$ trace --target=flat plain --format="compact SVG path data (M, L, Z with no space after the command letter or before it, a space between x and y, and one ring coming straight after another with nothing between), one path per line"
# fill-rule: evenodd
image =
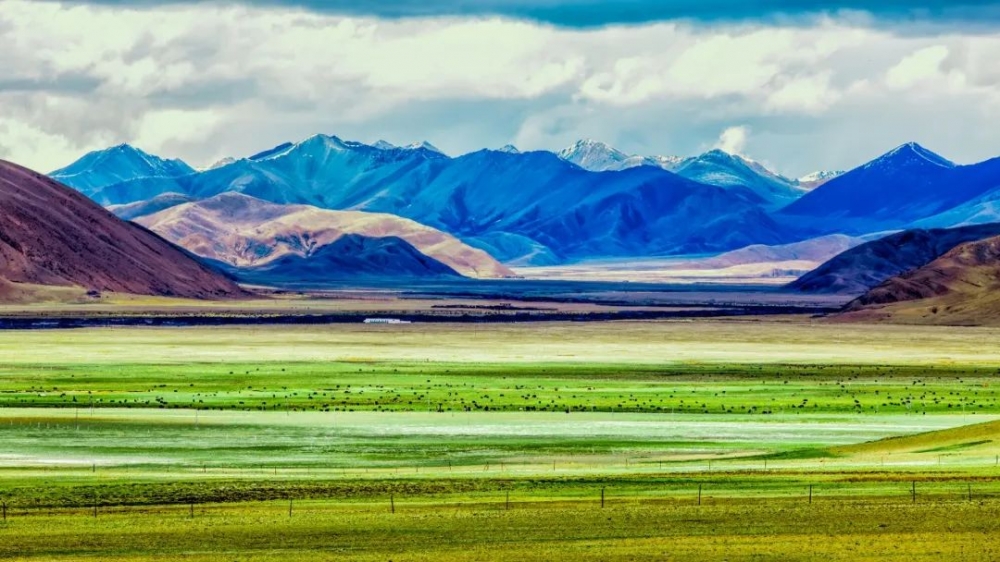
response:
M0 331L0 496L7 517L0 524L0 557L16 559L233 559L483 560L514 556L529 560L768 559L994 559L1000 496L999 330L974 328L883 327L782 319L587 323L271 326Z

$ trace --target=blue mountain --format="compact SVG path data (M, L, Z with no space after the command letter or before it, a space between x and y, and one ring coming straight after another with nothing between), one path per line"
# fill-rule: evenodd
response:
M698 182L723 187L744 187L749 188L775 207L784 206L802 197L806 191L797 186L797 182L782 177L768 170L756 162L716 149L695 157L684 160L674 171L679 175Z
M786 205L802 196L806 190L801 188L798 181L782 177L750 159L716 149L695 157L683 158L672 156L649 156L629 155L602 142L585 138L557 153L560 158L590 171L619 171L642 166L659 167L700 183L722 187L746 187L755 192L775 208Z
M100 189L106 186L140 178L172 178L193 173L196 171L181 160L169 160L163 159L126 144L121 144L104 150L90 152L70 165L48 174L53 178L88 195L92 195Z
M973 165L960 166L914 143L909 143L822 185L781 210L776 220L818 232L867 233L904 227L974 201L1000 188L1000 158ZM953 223L936 226L950 226L960 221L953 216Z
M651 165L612 172L592 173L547 152L480 151L451 159L427 144L399 147L383 144L371 146L319 134L296 144L288 144L211 170L174 177L147 177L106 185L91 196L102 204L125 204L176 192L199 200L232 190L277 203L303 203L330 209L363 210L396 214L456 234L471 244L501 252L498 259L533 263L615 256L626 257L729 250L752 243L779 243L787 241L764 210L770 203L749 187L737 185L724 187L701 184Z

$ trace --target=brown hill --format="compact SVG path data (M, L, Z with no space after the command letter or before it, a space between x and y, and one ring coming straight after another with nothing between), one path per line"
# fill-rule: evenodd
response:
M0 159L0 278L6 281L0 291L0 298L29 293L18 285L32 285L78 287L89 290L194 298L226 298L246 295L230 278L202 264L187 253L139 226L122 221L81 194L38 173Z
M861 295L893 277L924 266L961 244L1000 235L1000 224L984 224L946 229L916 229L899 232L858 246L839 254L789 285L790 290L807 293Z
M850 303L842 318L862 320L869 319L910 323L971 325L1000 325L1000 236L959 245L927 265L892 278Z
M370 239L395 238L406 242L424 255L445 265L464 276L478 278L499 278L512 276L513 272L483 251L470 247L451 235L408 219L389 214L349 211L332 211L306 205L281 205L233 192L227 192L205 200L178 205L135 220L140 224L198 255L240 269L259 268L286 257L294 256L309 258L344 236L356 235ZM391 263L385 263L385 275L393 276ZM341 267L330 271L331 274L350 274Z

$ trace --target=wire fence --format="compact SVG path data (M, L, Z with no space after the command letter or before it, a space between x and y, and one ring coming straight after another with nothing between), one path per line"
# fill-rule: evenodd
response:
M104 516L167 512L192 518L229 509L261 509L278 512L287 517L305 516L310 512L340 508L395 514L406 511L442 508L500 511L553 508L610 509L622 506L691 506L707 508L744 502L808 505L835 502L905 505L945 504L959 502L1000 502L1000 480L979 478L970 480L957 478L948 480L868 481L861 479L817 483L787 482L737 483L709 480L687 484L615 486L581 484L545 489L524 488L524 482L494 490L459 493L409 493L394 491L370 495L295 495L295 490L275 490L278 496L234 501L204 501L196 499L169 501L142 501L130 502L110 501L97 493L90 497L80 497L59 502L48 502L38 499L0 499L0 521L7 522L21 517L44 516L75 516L97 518Z

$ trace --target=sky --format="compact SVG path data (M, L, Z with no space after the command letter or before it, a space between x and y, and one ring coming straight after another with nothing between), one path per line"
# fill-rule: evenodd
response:
M963 164L1000 155L1000 2L963 1L729 0L382 0L378 2L297 0L194 2L160 0L67 2L0 0L0 157L46 172L65 165L88 151L126 142L153 153L204 167L226 156L240 157L321 132L367 143L382 139L398 144L427 140L452 155L511 144L523 150L558 150L584 137L601 140L632 154L685 156L716 148L751 157L793 178L817 170L849 169L912 140Z

